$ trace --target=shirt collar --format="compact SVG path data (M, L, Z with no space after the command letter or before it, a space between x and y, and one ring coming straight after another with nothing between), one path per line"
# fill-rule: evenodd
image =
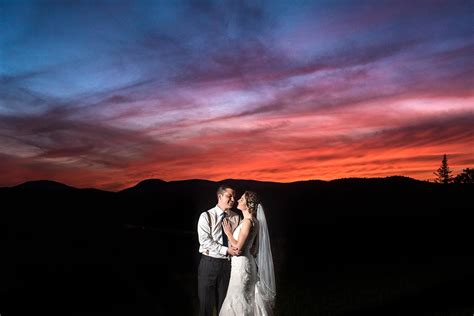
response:
M224 213L224 209L223 211L217 204L215 208L215 209L218 216L221 216L222 213Z

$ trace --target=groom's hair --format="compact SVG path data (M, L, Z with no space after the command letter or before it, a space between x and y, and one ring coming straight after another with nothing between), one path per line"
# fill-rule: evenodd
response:
M221 185L217 190L217 195L221 195L224 194L227 189L231 189L235 191L231 186L227 185Z

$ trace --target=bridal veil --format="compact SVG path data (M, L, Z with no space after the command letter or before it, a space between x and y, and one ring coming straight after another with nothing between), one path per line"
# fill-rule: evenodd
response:
M255 300L257 309L255 315L263 315L261 316L273 315L272 310L275 300L276 292L276 288L274 270L269 233L265 215L262 205L259 203L257 210L257 219L259 224L258 245L258 251L256 257L256 261L258 272L258 278L255 289Z

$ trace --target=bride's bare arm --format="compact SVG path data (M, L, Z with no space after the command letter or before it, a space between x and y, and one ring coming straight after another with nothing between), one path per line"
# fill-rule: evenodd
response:
M237 247L237 242L233 237L232 228L231 224L228 219L224 219L222 224L224 229L224 233L225 233L228 239L229 244L234 247Z
M242 222L242 227L239 233L237 241L233 236L231 226L228 220L224 220L223 224L224 226L224 231L226 234L228 238L229 243L240 250L242 248L246 241L250 231L251 227L252 227L251 222L249 219L243 219Z

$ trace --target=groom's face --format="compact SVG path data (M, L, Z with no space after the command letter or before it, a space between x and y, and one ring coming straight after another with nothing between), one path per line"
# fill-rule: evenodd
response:
M224 193L219 195L219 200L218 202L220 206L226 209L230 209L232 208L235 201L234 194L235 196L235 194L234 190L230 189L226 189Z

